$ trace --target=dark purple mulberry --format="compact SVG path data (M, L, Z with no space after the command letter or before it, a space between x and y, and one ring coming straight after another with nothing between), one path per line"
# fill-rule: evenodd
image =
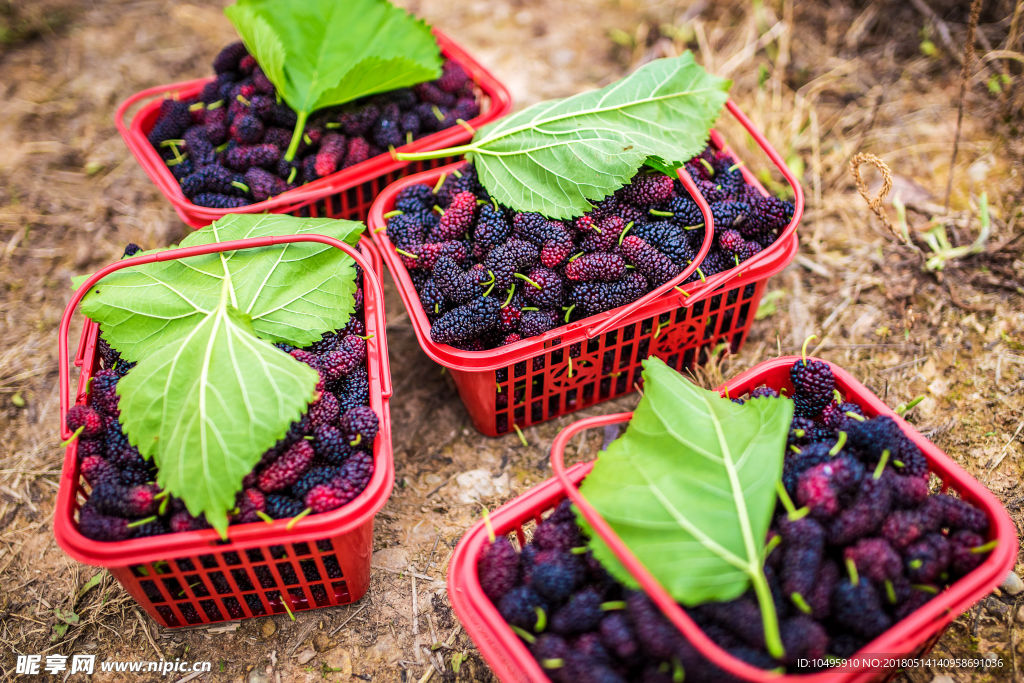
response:
M564 278L557 272L548 268L538 266L533 268L527 273L523 293L528 302L533 306L540 308L558 308L564 304L566 299L566 284Z
M286 519L294 517L301 513L305 508L303 502L289 496L274 494L270 494L266 496L266 503L265 514L273 519Z
M519 555L506 537L502 536L485 546L478 557L477 564L478 579L484 592L492 602L498 602L500 598L513 589L519 582L521 571Z
M550 628L552 632L565 635L588 632L597 628L604 614L601 608L602 598L598 593L591 589L584 589L571 596L566 604L557 610L552 616L550 622Z
M556 328L563 323L558 311L548 310L540 310L538 311L526 311L522 313L519 324L521 336L527 338L539 335Z
M242 59L250 55L249 54L243 42L238 41L228 45L222 49L214 59L213 66L215 73L222 74L227 72L239 70L239 65Z
M858 636L869 640L875 638L889 628L892 623L891 618L883 611L881 598L873 583L865 577L859 577L856 582L849 578L842 579L836 588L833 597L833 618L842 626Z
M816 417L821 411L832 399L835 386L835 380L831 368L826 362L815 359L802 359L795 362L790 371L790 377L794 387L795 414L806 417Z
M511 233L511 228L502 211L489 204L480 207L478 219L473 232L474 242L474 251L477 258L484 259L490 250L507 241Z
M946 494L938 494L932 497L943 513L943 525L949 527L953 530L965 530L983 534L988 530L989 522L985 513L963 499L954 498Z
M439 292L450 302L456 304L463 304L477 297L484 291L481 287L490 277L482 265L477 264L465 272L450 256L442 256L434 267L433 281Z
M531 632L535 632L540 616L538 610L544 613L546 620L549 607L547 602L536 593L531 587L524 585L514 587L498 599L497 605L499 612L508 623Z
M501 303L496 296L479 298L467 304L458 307L446 313L433 323L431 330L431 338L435 343L451 344L455 342L461 342L476 338L485 332L496 328L500 323L500 313Z
M374 463L371 455L362 451L358 451L351 456L340 469L340 473L326 484L321 484L313 487L305 497L306 506L316 513L321 513L336 509L356 498L366 487L372 477L374 470Z
M84 536L92 540L103 541L119 541L127 539L130 535L131 530L128 526L129 520L121 518L102 514L88 501L79 511L79 529Z
M628 235L622 241L620 248L624 257L631 263L644 275L652 289L658 287L672 279L681 272L681 268L654 247L648 244L639 237Z
M404 247L400 255L403 265L410 270L433 270L438 259L443 255L449 255L459 262L464 261L468 255L466 247L462 241L447 241L435 243L426 243ZM488 265L484 264L490 270L494 270ZM508 279L513 279L510 273Z
M580 315L585 316L592 315L628 304L643 296L647 291L647 282L643 274L634 271L629 273L621 280L609 283L597 282L582 283L573 287L570 292L570 304L577 306L576 312Z
M281 150L273 144L254 144L246 146L240 146L229 149L223 154L223 162L225 166L236 171L243 172L254 166L266 168L275 168L281 158Z
M664 174L660 173L649 174L642 172L634 176L630 184L621 189L625 200L634 204L645 207L667 201L674 195L673 179Z
M249 205L249 201L243 198L214 193L200 193L191 198L192 203L198 206L219 209L231 209Z
M288 190L288 185L284 180L273 174L261 168L254 166L245 171L244 182L249 188L253 198L256 202L261 202Z
M366 361L366 341L354 335L348 335L341 339L332 350L320 358L319 368L328 382L333 382L350 373L357 367L364 366Z
M879 529L889 512L891 505L891 490L886 477L876 479L872 476L864 476L855 499L851 505L840 513L828 526L828 540L831 545L846 546L862 537L870 535Z
M116 393L116 386L121 376L111 370L104 369L97 372L93 375L93 379L90 389L90 399L93 406L109 415L117 415L119 411L118 407L119 397Z
M825 543L825 532L819 523L809 517L805 517L798 520L790 520L783 515L778 524L778 528L783 540L784 560L779 576L784 594L789 599L796 592L805 600L811 594L824 553Z
M199 170L181 180L181 188L184 195L195 201L195 197L202 193L211 193L215 195L226 195L236 197L243 195L245 191L238 186L244 184L244 177L225 168L217 165L210 165Z
M375 411L370 406L358 406L347 411L338 419L338 427L346 441L353 447L369 448L376 436L379 426L379 419Z
M160 114L148 136L149 142L155 147L165 140L180 139L192 124L192 116L188 105L178 100L167 99L162 102L160 109Z

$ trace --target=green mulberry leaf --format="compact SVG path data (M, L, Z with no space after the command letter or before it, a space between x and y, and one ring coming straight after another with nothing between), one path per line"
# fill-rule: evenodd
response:
M248 315L229 304L229 284L225 282L220 303L183 337L144 359L117 383L121 422L131 442L158 467L157 482L161 488L182 499L191 515L205 515L208 522L224 536L228 524L227 511L234 507L235 496L242 487L242 480L260 461L261 455L285 435L291 423L299 419L314 396L319 377L316 371L258 337Z
M304 347L320 339L322 334L345 326L354 308L355 274L353 260L335 247L309 242L286 244L151 263L115 272L94 285L82 301L83 313L99 323L105 340L129 361L139 361L186 336L218 306L223 283L230 282L229 303L250 317L254 329L260 338ZM265 214L261 215L229 215L186 237L181 243L183 247L274 235L321 234L355 245L364 227L357 222L327 219L304 219L286 215ZM74 280L79 287L85 277Z
M435 79L441 75L442 57L429 26L384 0L305 0L299 3L288 0L239 0L225 11L250 51L283 98L298 113L298 120L286 158L292 160L309 114L317 109L342 104L362 97Z
M480 130L469 145L432 152L398 154L399 159L411 160L463 154L474 163L483 185L498 202L515 210L537 212L551 218L566 219L590 211L592 201L601 200L629 182L644 162L663 170L674 170L705 148L711 128L727 98L731 81L707 74L688 51L679 57L654 60L625 78L602 89L563 99L539 103Z
M644 361L644 394L623 436L609 445L579 489L630 549L675 600L687 606L739 598L753 583L764 616L766 636L779 647L777 621L763 569L765 539L776 504L776 483L780 480L793 403L783 398L759 398L740 405L694 385L655 357ZM636 589L639 584L581 518L595 556L615 578Z

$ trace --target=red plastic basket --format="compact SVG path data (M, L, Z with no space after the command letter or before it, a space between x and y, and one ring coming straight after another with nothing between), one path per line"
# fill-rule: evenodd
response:
M383 191L371 208L369 225L406 306L422 349L434 360L449 369L475 427L486 436L497 436L523 426L539 423L632 391L640 379L642 360L654 354L674 368L683 369L705 361L712 349L725 342L734 353L743 345L769 278L790 263L799 245L795 232L803 211L803 192L782 158L731 100L726 106L752 136L795 190L795 215L774 244L740 266L682 287L683 292L674 287L693 272L712 244L713 222L709 209L685 170L680 169L680 179L695 198L705 217L705 240L693 264L674 280L628 305L574 322L516 343L487 351L469 352L434 342L429 335L431 326L408 272L386 234L384 215L393 209L399 191L416 182L434 185L442 173L459 167L455 165L403 178ZM729 149L717 131L712 131L711 142L717 149ZM767 193L751 172L743 166L746 181Z
M160 100L166 97L188 98L197 95L212 77L149 88L134 95L119 106L115 115L115 124L130 150L149 177L172 204L183 221L194 228L203 227L229 213L282 213L305 217L325 217L365 221L370 206L380 191L398 178L455 161L454 157L450 158L411 162L396 161L386 153L259 203L232 209L215 209L194 205L182 192L179 184L147 138L159 114ZM441 31L434 29L434 34L443 55L461 65L480 90L481 115L467 122L472 130L476 130L505 115L512 108L511 96L506 87L461 47ZM395 151L402 152L419 152L446 148L467 143L473 137L471 131L458 125L424 137ZM125 120L128 109L145 100L153 100L141 108L128 124Z
M349 504L330 512L306 516L288 530L288 520L229 526L229 542L221 541L217 532L211 529L114 542L96 542L81 535L74 520L75 512L87 497L79 471L76 440L67 447L54 517L54 531L57 542L73 559L107 568L126 590L160 625L175 627L346 604L359 600L368 589L375 513L384 505L393 487L394 471L390 433L389 400L392 392L385 336L385 312L381 286L378 277L380 256L367 239L361 242L361 252L335 239L320 234L256 238L170 250L114 263L97 272L72 296L61 321L59 347L62 439L72 436L64 423L70 400L68 333L76 306L95 282L123 267L205 254L294 242L316 242L339 248L355 259L364 270L364 314L367 337L367 364L370 383L370 404L380 418L380 428L373 447L374 473L365 490ZM88 383L97 366L98 324L86 319L74 364L82 367L74 404L89 403Z
M1015 525L994 495L889 408L847 372L831 364L839 391L850 401L860 405L867 416L890 415L922 450L933 474L943 481L943 491L950 488L984 511L989 520L989 540L998 539L998 545L981 565L863 648L864 653L883 653L888 658L914 656L928 651L947 625L1000 583L1016 562L1018 545ZM646 570L580 493L577 486L592 469L593 463L581 463L565 469L564 452L573 437L587 429L629 422L631 412L583 419L562 430L553 442L551 460L555 476L489 515L495 534L515 533L522 547L525 540L523 524L541 519L543 513L556 507L567 495L664 613L709 660L740 679L762 683L877 683L895 678L895 670L863 668L782 676L746 665L712 643ZM485 525L479 522L463 536L453 555L448 575L449 597L464 626L500 680L510 682L548 683L549 679L482 590L476 572L477 559L489 536ZM797 357L782 357L762 363L718 388L720 395L739 396L763 384L793 393L788 371Z

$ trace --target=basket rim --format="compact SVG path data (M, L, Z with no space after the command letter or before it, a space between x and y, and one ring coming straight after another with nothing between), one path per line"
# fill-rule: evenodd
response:
M1000 540L997 546L981 565L865 646L862 651L906 655L929 640L976 601L992 590L1015 565L1018 545L1015 526L1000 502L992 493L843 369L829 362L836 377L837 387L849 399L861 406L869 416L889 415L922 450L934 475L985 512L990 522L989 537ZM453 555L448 581L454 608L467 614L463 621L474 642L494 658L488 662L507 671L510 661L528 676L506 680L549 681L517 636L508 628L500 628L504 621L483 593L476 575L476 559L488 537L483 521L468 530ZM629 421L631 412L582 419L561 430L552 445L552 463L557 475L489 514L497 533L505 533L552 507L551 500L564 498L589 471L594 461L580 463L567 469L559 467L564 450L573 437L586 429ZM880 670L863 667L853 671L823 671L814 673L778 675L754 669L757 675L749 676L748 668L716 645L709 649L695 643L696 647L717 666L728 659L741 666L729 666L741 679L766 683L848 683L871 680ZM738 396L764 383L786 385L775 379L788 376L789 367L800 357L788 356L763 362L718 387L719 394Z
M385 304L379 279L380 255L364 235L358 244L366 255L355 252L364 272L364 317L367 335L373 335L367 346L367 360L371 405L378 414L380 425L373 449L374 473L363 492L344 506L328 512L308 515L298 522L292 530L287 530L288 519L228 526L228 541L223 542L215 529L207 529L113 542L95 541L82 535L74 519L80 479L76 439L67 446L63 463L53 524L55 538L63 550L75 560L93 565L111 568L152 562L184 556L221 553L280 543L300 543L345 534L372 519L389 498L394 482L394 466L391 448L390 399L390 372L387 354ZM84 404L87 399L86 388L95 368L99 325L86 317L79 348L81 370L75 404ZM64 314L64 323L68 325L76 307L73 298ZM319 235L301 235L334 241ZM62 334L60 343L66 347L66 336Z
M216 209L194 205L181 191L180 185L148 140L142 126L144 118L160 106L160 99L170 96L189 98L199 93L204 85L214 80L214 75L201 78L158 86L138 92L120 103L115 115L115 123L125 143L145 172L186 223L193 227L202 227L230 213L290 212L302 206L406 166L409 162L397 161L387 152L264 201L232 209ZM443 56L456 62L467 71L486 97L481 103L489 107L466 124L475 131L511 111L511 94L505 85L455 41L439 29L433 28L433 32ZM445 148L469 141L473 133L459 125L431 134L395 149L404 152L419 152ZM146 99L152 99L138 110L128 124L124 121L130 108Z

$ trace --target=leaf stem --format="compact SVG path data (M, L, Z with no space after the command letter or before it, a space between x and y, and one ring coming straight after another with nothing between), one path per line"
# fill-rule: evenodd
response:
M466 154L476 150L476 145L470 144L429 151L398 153L396 156L398 160L407 161L427 160L441 158Z
M775 610L774 600L762 567L758 566L756 570L751 573L751 579L759 604L761 611L767 649L770 655L776 659L781 659L785 654L779 628L778 616Z
M295 157L298 145L304 133L305 124L310 112L302 111L297 113L297 122L287 151L285 155L285 160L291 162Z

